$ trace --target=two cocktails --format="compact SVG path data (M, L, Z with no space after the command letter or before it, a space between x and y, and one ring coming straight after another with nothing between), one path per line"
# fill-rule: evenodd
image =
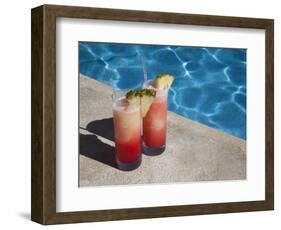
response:
M165 150L166 144L167 111L168 91L174 79L174 77L168 74L160 74L153 80L146 81L141 90L130 90L123 96L121 96L114 100L113 107L114 132L115 136L115 145L116 159L118 166L121 170L131 170L137 168L141 163L142 152L147 155L156 155L160 154Z

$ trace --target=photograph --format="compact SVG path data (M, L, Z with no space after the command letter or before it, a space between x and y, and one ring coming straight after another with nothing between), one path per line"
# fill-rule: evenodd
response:
M111 43L87 41L78 41L79 55L79 173L78 187L91 186L102 186L162 184L215 181L238 180L246 180L246 150L247 132L246 128L247 108L247 49L227 47L204 47L146 44Z

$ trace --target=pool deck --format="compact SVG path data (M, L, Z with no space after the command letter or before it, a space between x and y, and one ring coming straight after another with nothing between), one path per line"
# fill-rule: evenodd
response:
M80 78L80 132L79 137L80 147L79 164L80 168L79 177L79 186L95 186L118 185L158 183L177 183L200 181L235 180L239 180L246 179L246 141L242 139L229 135L194 121L185 118L172 112L168 112L167 146L165 152L158 156L150 156L142 155L142 163L138 169L129 172L125 172L118 169L115 162L112 110L111 88L97 81L81 75Z

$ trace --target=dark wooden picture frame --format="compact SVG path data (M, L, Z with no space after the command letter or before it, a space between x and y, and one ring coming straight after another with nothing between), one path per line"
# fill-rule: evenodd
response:
M270 19L264 19L217 16L171 13L136 11L96 8L48 5L45 5L32 9L32 130L32 155L31 160L32 166L31 171L32 175L31 198L31 220L43 224L56 224L82 222L101 221L164 217L237 212L267 210L274 210L274 72L274 21ZM265 57L266 95L265 106L266 110L265 167L265 200L261 201L238 202L207 204L172 206L92 211L66 212L56 212L56 21L56 17L64 17L142 22L196 25L265 29Z

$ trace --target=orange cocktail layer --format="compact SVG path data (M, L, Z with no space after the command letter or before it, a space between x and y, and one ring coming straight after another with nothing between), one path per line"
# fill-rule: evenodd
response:
M166 144L166 140L167 112L167 95L162 95L164 96L156 96L150 108L143 121L143 133L144 141L145 145L149 147L154 148L160 147Z

